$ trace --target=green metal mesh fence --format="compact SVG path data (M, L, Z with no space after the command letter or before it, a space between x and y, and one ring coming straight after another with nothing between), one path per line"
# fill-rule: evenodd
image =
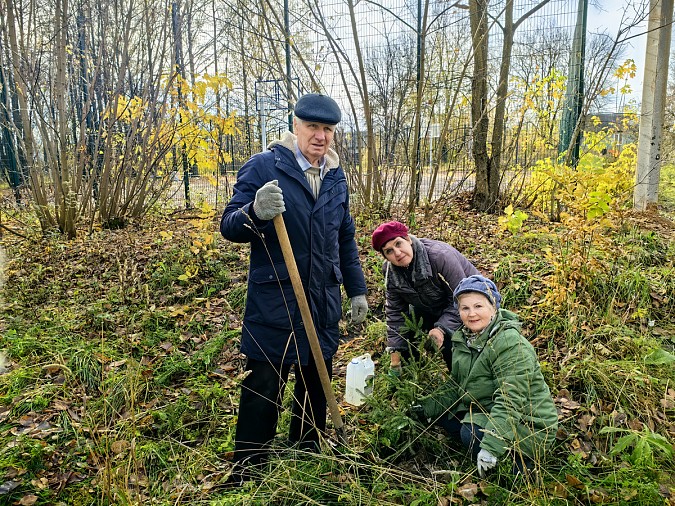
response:
M337 140L342 162L357 193L365 175L363 146L367 128L364 111L366 95L372 113L377 165L383 190L396 202L404 202L414 152L416 112L413 104L417 96L417 81L423 79L418 149L421 171L421 195L432 200L447 192L471 187L473 166L470 106L472 66L468 2L397 0L351 2L347 0L289 0L288 16L291 47L291 76L286 75L284 52L284 6L282 1L231 2L229 16L222 19L224 32L238 26L248 38L258 32L265 34L268 49L237 45L235 36L223 40L220 59L225 61L221 66L233 81L232 107L249 119L244 128L252 140L221 173L217 186L199 178L190 179L191 200L204 199L220 207L227 198L236 169L254 152L288 128L288 110L298 95L317 87L337 99L343 110L343 119ZM515 184L539 158L556 155L561 104L561 89L566 75L578 1L574 0L551 0L530 17L526 15L542 1L522 0L514 2L513 21L519 23L514 37L509 76L503 162L506 169L504 185ZM506 1L489 1L489 101L494 99L502 56ZM250 68L234 62L245 56L253 59ZM424 68L418 54L423 42Z

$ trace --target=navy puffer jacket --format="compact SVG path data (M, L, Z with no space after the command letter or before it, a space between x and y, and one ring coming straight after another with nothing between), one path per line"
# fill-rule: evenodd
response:
M283 194L286 210L283 215L301 279L307 295L324 358L330 358L336 353L339 338L338 325L342 311L340 284L344 285L348 297L365 294L366 286L354 239L355 227L350 213L346 179L335 152L331 150L327 156L327 171L316 201L304 175L295 158L295 136L288 131L265 152L254 155L240 170L231 200L223 212L220 229L225 238L234 242L251 242L247 301L242 332L242 353L253 359L279 364L299 363L306 365L311 352L273 222L253 219L251 212L256 191L268 181L277 180Z

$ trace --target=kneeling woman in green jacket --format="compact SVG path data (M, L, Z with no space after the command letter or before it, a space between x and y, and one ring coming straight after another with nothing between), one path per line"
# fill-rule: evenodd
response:
M486 471L495 467L499 459L508 455L513 459L515 471L523 471L541 459L554 440L557 429L557 412L533 347L520 332L521 325L514 313L500 308L501 296L493 282L481 275L472 275L462 280L454 291L453 297L463 324L451 337L452 361L451 377L442 387L413 407L413 411L422 418L434 421L470 451L477 464L479 475L483 477Z

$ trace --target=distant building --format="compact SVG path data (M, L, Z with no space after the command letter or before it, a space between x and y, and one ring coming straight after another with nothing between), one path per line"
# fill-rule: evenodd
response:
M622 146L629 143L637 142L638 132L638 116L634 113L608 112L596 112L587 116L583 131L592 132L598 132L604 130L612 132L612 139L610 142L605 154L617 156Z

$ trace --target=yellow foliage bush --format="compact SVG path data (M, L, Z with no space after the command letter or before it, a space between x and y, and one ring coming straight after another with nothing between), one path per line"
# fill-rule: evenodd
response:
M229 79L221 74L216 75L202 74L192 85L178 76L174 76L168 84L174 107L168 109L164 104L146 103L139 97L117 96L114 112L118 121L129 124L135 123L138 130L148 129L152 131L151 139L155 139L167 148L163 149L161 159L154 161L156 173L162 175L168 174L182 163L182 153L186 154L188 166L197 166L201 175L217 175L218 166L231 161L230 155L223 147L223 137L232 135L236 132L234 112L226 116L216 103L216 97L226 92L232 85ZM114 141L123 148L124 133L118 133ZM182 151L175 154L170 146L180 146ZM157 113L163 115L161 122L156 119ZM174 156L181 157L175 161Z
M635 144L627 144L621 148L615 160L609 160L596 152L590 152L582 156L576 169L548 158L540 160L536 163L526 190L532 208L546 214L551 215L558 209L590 220L603 216L611 210L618 211L624 208L631 202L637 151Z
M553 268L551 275L543 280L543 293L539 303L552 310L558 312L578 312L584 305L593 303L591 294L586 293L585 288L594 277L606 274L611 262L607 261L614 247L606 231L615 227L621 222L621 212L631 204L636 160L636 147L633 143L616 147L612 129L604 129L598 132L586 132L584 150L577 167L571 167L548 158L540 161L535 165L527 190L532 209L536 212L549 216L560 222L559 242L544 251L546 258Z

